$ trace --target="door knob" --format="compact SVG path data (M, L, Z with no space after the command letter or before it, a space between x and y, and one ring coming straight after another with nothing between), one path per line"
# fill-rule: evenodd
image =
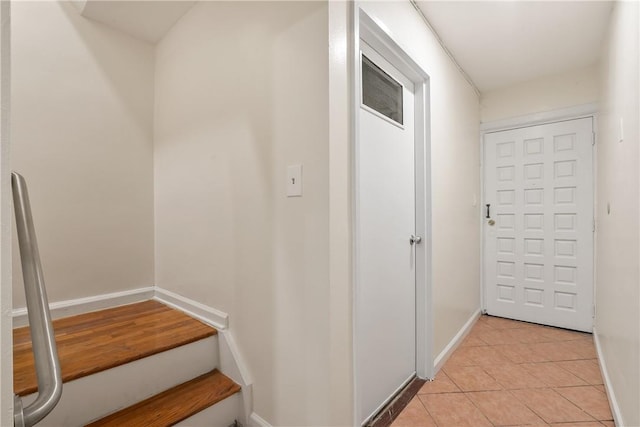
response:
M411 245L418 244L422 241L422 237L421 236L417 236L411 235L409 241Z

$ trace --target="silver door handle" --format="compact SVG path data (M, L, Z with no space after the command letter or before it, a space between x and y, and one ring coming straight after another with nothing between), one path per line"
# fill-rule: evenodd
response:
M411 245L418 244L422 241L422 237L421 236L417 236L411 235L409 241Z

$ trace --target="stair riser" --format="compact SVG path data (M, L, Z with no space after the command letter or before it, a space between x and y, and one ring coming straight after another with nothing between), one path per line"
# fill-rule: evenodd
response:
M51 414L42 421L38 426L65 427L80 426L167 389L205 373L219 366L218 355L218 336L213 336L205 339L82 378L64 384L62 397L58 405ZM36 395L30 395L24 399L26 405L34 399Z
M241 393L237 393L194 415L174 425L184 427L230 427L238 417L242 410L242 402Z

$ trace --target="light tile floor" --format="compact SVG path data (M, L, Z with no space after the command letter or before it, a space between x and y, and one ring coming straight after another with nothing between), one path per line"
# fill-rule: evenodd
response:
M590 427L615 426L604 387L591 334L587 334L488 316L482 316L462 344L452 355L432 382L427 382L394 421L391 427L444 427L523 426Z

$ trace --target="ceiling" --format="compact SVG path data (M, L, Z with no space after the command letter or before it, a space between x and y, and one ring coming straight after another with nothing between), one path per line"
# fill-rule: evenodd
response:
M157 43L166 33L197 1L187 0L158 1L138 0L117 1L103 0L75 0L76 5L84 17L103 23L138 38L153 44Z
M591 65L597 62L613 5L613 1L525 1L519 0L497 1L446 1L416 0L417 4L452 55L481 92L508 86L537 78ZM107 0L74 0L83 16L106 24L151 43L157 43L164 35L196 2L191 0L152 1L146 0L111 1Z
M417 0L416 2L449 51L481 92L508 86L537 78L591 65L597 62L605 35L613 2L605 1L435 1Z

